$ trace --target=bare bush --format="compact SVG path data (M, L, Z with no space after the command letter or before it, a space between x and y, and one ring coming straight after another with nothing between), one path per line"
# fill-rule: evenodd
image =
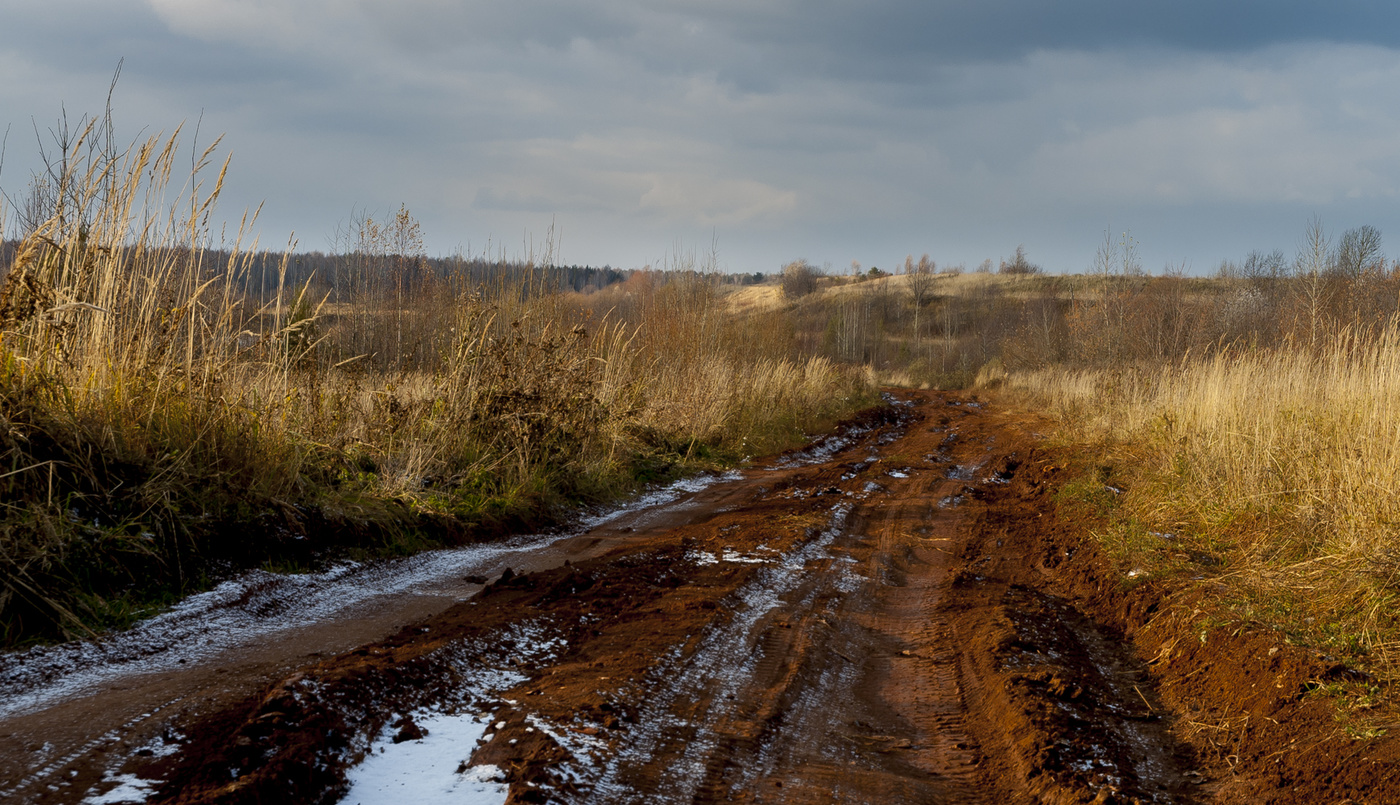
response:
M1015 275L1027 275L1040 274L1042 270L1040 266L1030 262L1026 257L1024 245L1018 245L1010 261L1002 260L997 273Z
M796 299L814 292L818 288L819 271L804 259L800 259L783 266L781 280L781 288L784 296L790 299Z

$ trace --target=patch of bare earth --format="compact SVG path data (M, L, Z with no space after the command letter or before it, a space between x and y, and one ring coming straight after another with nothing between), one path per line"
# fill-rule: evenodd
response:
M1394 801L1399 794L1394 739L1355 741L1339 731L1328 707L1305 691L1320 678L1343 673L1256 633L1211 633L1202 643L1150 585L1126 591L1081 524L1061 517L1052 500L1063 462L1038 447L1026 425L957 396L902 392L895 403L845 424L835 437L650 513L607 523L555 547L561 566L497 574L481 594L354 651L307 664L253 695L177 723L179 752L130 757L105 774L150 781L155 802L337 802L369 755L432 740L437 719L458 715L483 725L469 744L451 747L458 777L501 779L511 802L1255 802Z

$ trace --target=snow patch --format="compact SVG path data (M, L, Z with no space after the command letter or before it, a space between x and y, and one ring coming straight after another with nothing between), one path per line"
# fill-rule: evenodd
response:
M118 782L116 787L99 795L90 795L82 801L83 805L128 805L132 803L145 803L160 782L142 779L133 774L123 774L106 778L106 782Z
M428 712L413 714L414 721L426 733L422 739L393 743L387 731L376 740L364 762L350 769L347 774L351 789L341 801L347 805L398 805L406 802L418 805L496 805L506 802L509 789L499 768L489 765L467 767L466 762L484 735L488 725L482 717L467 714L455 715Z
M719 562L719 558L713 553L701 550L690 550L684 555L685 560L701 566L716 564Z
M759 556L741 553L732 549L725 549L718 555L712 552L701 550L693 549L686 552L684 559L700 566L712 565L721 562L748 564L765 564L774 561L773 556Z
M537 715L531 714L527 716L528 723L541 731L578 761L586 761L595 760L607 751L608 745L606 741L578 730L554 725ZM597 725L587 725L597 729Z

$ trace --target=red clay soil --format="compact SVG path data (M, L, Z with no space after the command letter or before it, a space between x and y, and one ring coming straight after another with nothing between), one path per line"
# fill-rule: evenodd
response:
M1355 740L1337 723L1331 702L1308 691L1351 672L1257 631L1215 629L1202 638L1191 613L1166 605L1165 591L1145 584L1129 590L1081 524L1056 509L1054 491L1069 475L1060 456L1040 448L1027 423L958 396L901 391L899 402L844 425L839 438L747 473L708 503L678 504L659 525L602 526L566 566L501 576L474 598L404 629L392 638L307 666L255 696L179 726L188 741L171 757L132 758L121 771L162 782L153 803L337 802L347 789L346 772L381 740L412 741L422 736L414 715L429 710L483 714L500 726L489 740L461 749L462 769L490 763L503 771L513 802L1400 802L1400 757L1394 737Z

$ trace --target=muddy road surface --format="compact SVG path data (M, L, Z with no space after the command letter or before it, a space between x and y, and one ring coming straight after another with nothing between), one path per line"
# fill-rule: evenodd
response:
M971 399L910 391L809 447L740 472L694 481L586 523L579 531L309 577L248 579L187 605L139 636L6 658L0 672L0 797L19 802L416 802L670 803L675 802L1189 802L1207 798L1189 752L1176 742L1147 672L1120 638L1057 593L1046 568L1073 560L1073 546L1058 544L1039 486L1045 467L1033 436Z

